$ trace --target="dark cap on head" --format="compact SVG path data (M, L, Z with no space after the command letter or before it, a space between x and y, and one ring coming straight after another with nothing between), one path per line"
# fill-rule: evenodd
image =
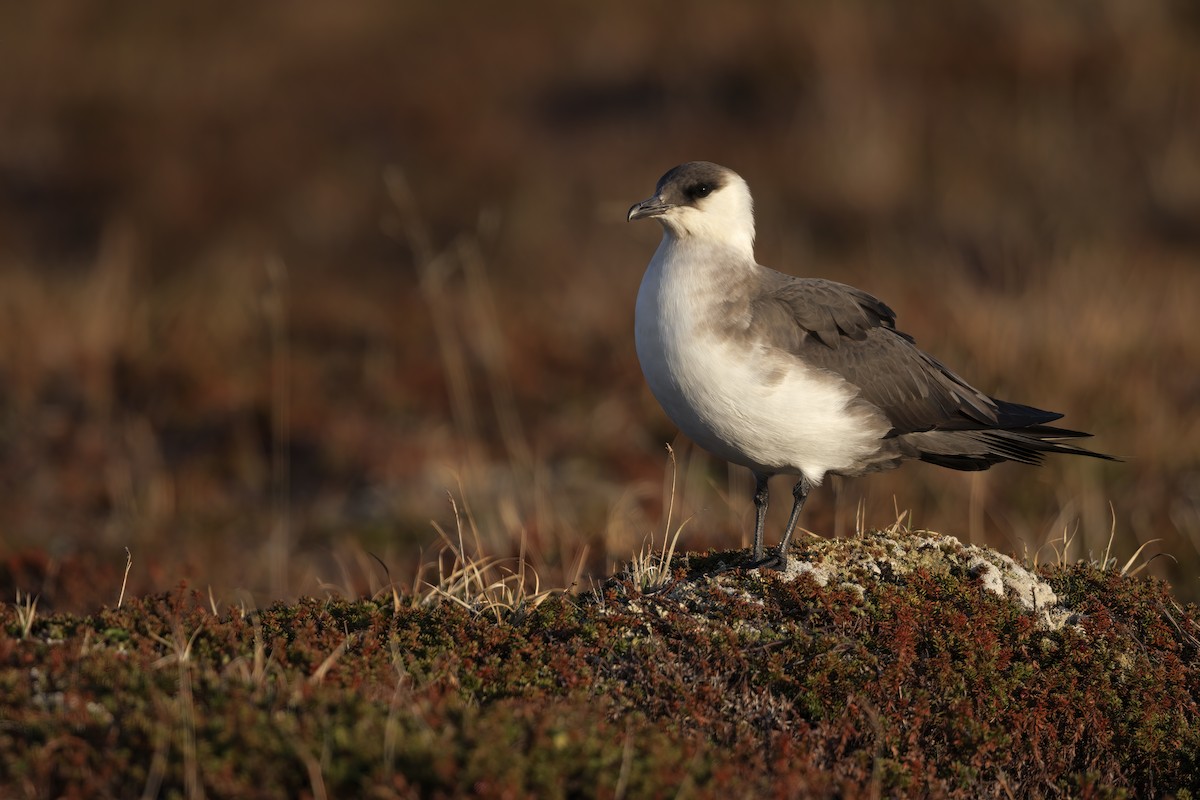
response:
M692 161L676 166L663 175L657 183L654 196L630 208L628 215L628 220L657 216L674 207L692 205L726 185L729 179L730 171L726 168L711 162L703 161Z

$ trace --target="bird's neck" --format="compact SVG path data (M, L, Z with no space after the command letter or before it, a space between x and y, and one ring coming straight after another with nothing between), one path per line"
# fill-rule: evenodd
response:
M707 263L733 265L755 265L753 246L753 230L748 234L726 234L718 237L675 231L670 228L664 228L664 236L659 248L658 256L666 260L691 263Z
M750 274L762 269L754 261L752 249L733 245L724 241L717 242L699 237L675 236L667 232L649 266L646 285L664 306L683 305L692 310L706 309L729 302L731 298L742 294Z

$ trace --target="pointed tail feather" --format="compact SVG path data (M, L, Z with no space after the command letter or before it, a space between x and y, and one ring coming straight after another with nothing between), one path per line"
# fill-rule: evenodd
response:
M1062 442L1066 440L1090 437L1089 433L1038 424L1023 428L957 431L930 431L906 436L920 460L958 470L982 470L1005 460L1034 465L1041 464L1046 454L1078 455L1113 461L1121 459Z

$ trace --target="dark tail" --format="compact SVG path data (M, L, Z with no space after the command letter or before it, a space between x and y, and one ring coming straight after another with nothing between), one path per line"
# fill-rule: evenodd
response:
M934 430L905 436L920 460L958 470L982 470L1005 460L1034 465L1042 464L1046 454L1058 454L1084 456L1112 461L1121 461L1115 457L1070 444L1066 440L1091 437L1089 433L1051 426L1044 423L1057 419L1063 415L1016 404L999 401L998 425L994 428L957 430Z

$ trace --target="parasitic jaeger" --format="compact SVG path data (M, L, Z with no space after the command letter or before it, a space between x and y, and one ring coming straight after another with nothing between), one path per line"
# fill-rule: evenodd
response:
M1090 434L1047 425L1063 415L987 396L915 345L913 338L895 328L895 313L884 303L862 290L828 280L796 278L757 264L752 250L755 233L751 193L745 181L730 169L708 162L689 162L671 169L659 180L653 196L630 207L627 220L655 218L665 233L645 272L636 301L636 352L652 393L675 424L698 445L725 460L748 467L756 477L753 563L764 564L764 528L771 475L796 475L793 506L774 564L783 568L794 529L808 493L828 475L854 476L895 467L913 458L956 470L982 470L1005 460L1038 465L1046 452L1116 459L1063 442Z

